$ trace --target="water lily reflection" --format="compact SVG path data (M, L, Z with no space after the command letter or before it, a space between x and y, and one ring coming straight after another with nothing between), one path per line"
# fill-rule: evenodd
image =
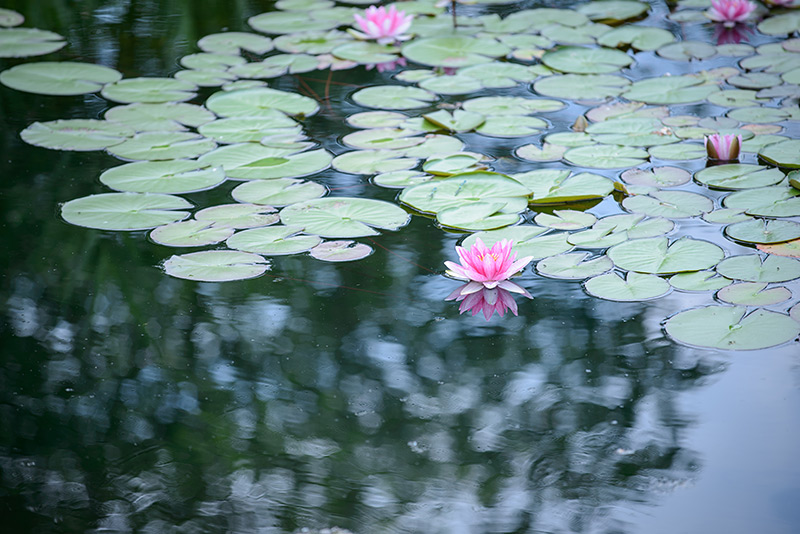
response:
M399 67L403 67L407 65L406 58L398 58L397 60L374 64L366 65L366 70L370 70L374 68L380 73L394 71Z
M471 292L469 290L473 283L469 283L461 286L451 293L445 300L454 300L462 302L459 308L461 314L471 310L473 317L482 311L487 322L496 311L502 318L508 309L515 315L518 315L518 307L510 291L500 288L489 289L481 286L477 291ZM523 295L529 298L533 298L526 290L522 289Z
M754 33L753 29L749 26L744 24L737 24L733 26L727 26L721 23L715 25L714 31L714 35L717 45L730 44L738 44L743 41L747 41L750 36Z

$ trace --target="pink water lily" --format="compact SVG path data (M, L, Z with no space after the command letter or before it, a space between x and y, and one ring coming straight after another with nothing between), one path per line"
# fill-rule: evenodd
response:
M513 292L527 295L527 291L508 279L523 269L533 258L529 256L516 260L517 253L512 252L513 242L505 239L495 242L490 250L479 237L470 250L457 246L456 250L461 260L461 265L446 260L444 264L448 267L447 274L455 278L470 282L463 287L462 293L467 294L477 292L482 288L493 289L497 287Z
M711 0L712 7L706 12L706 16L714 21L723 23L727 26L731 26L739 22L744 22L756 8L756 4L749 0Z
M362 39L374 39L380 44L388 44L398 41L407 40L410 36L404 34L410 27L413 19L413 15L406 16L404 11L398 11L394 5L390 6L388 10L382 6L378 7L374 6L367 7L364 18L358 14L353 15L361 31L351 30L353 34Z
M741 135L736 135L732 134L726 135L713 134L705 138L705 145L709 159L721 161L729 161L738 160L741 147L742 139Z
M470 310L474 316L482 312L487 322L496 311L502 318L508 309L515 315L518 315L518 307L513 297L510 292L499 287L492 289L481 287L478 291L465 294L460 293L462 289L469 284L465 284L453 292L444 300L454 300L462 302L458 310L462 314ZM525 295L531 298L529 294L525 290Z

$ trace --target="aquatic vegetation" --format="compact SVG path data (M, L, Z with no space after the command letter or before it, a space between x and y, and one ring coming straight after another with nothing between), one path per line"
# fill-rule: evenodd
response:
M447 260L444 264L448 267L447 274L458 279L467 280L471 282L461 292L466 294L478 290L480 285L490 290L498 287L522 294L528 294L525 290L512 282L508 280L528 265L533 257L525 257L517 260L517 253L513 251L513 242L505 239L495 242L490 249L478 238L471 248L455 247L461 261L460 265Z
M741 135L728 134L728 135L713 134L705 138L705 144L709 159L723 161L732 161L738 159L742 142Z
M380 44L389 44L398 41L410 40L410 35L406 35L413 21L413 15L406 15L404 11L398 11L394 4L387 9L383 6L377 7L373 5L367 8L364 15L354 14L355 19L361 31L352 30L353 34L362 39L374 39Z
M746 21L757 7L755 3L749 0L711 0L711 8L707 11L707 15L711 20L724 23L731 26L737 23Z

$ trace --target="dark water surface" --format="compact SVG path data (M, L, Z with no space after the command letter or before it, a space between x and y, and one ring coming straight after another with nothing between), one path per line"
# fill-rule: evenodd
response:
M0 229L3 239L0 340L0 532L277 533L338 525L359 534L388 533L791 533L800 531L799 357L797 343L765 351L726 353L681 347L664 336L660 324L665 317L709 298L676 292L655 302L624 304L588 298L578 283L544 279L528 270L519 280L536 298L520 303L520 317L484 319L458 315L457 307L442 300L457 284L439 275L458 240L419 216L400 232L385 232L370 243L377 253L353 264L332 265L304 256L280 258L265 277L222 284L195 283L167 277L156 266L175 251L149 242L144 233L109 233L67 225L59 218L59 203L105 190L97 176L119 161L106 154L51 151L24 144L17 133L34 121L101 117L109 104L99 96L47 97L0 88ZM26 14L26 25L63 33L70 42L59 59L96 62L117 68L127 77L169 75L178 70L177 58L194 51L197 38L223 30L247 30L245 18L271 8L269 1L4 1L3 6ZM362 69L334 74L327 92L335 104L306 125L313 137L335 151L352 84L377 83ZM321 179L334 190L392 201L396 193L332 171ZM273 81L271 87L324 96L327 71ZM199 205L226 201L231 186L187 197ZM598 214L620 210L611 200L592 210Z

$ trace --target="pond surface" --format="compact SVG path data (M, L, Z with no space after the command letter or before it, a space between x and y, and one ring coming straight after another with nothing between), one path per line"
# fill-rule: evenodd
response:
M6 307L0 327L0 513L10 532L282 533L337 526L355 533L557 533L796 532L800 526L800 425L800 351L796 340L770 349L737 352L687 347L666 337L663 319L685 309L714 303L710 293L672 292L656 301L614 302L588 296L579 282L542 277L529 267L517 280L535 299L518 299L519 316L472 317L444 299L457 285L441 274L464 233L444 232L430 218L414 215L406 228L363 239L375 252L359 262L325 263L303 254L276 258L262 277L223 283L201 283L169 277L159 267L175 250L149 241L146 232L108 232L69 225L60 216L61 203L107 190L97 177L120 160L102 152L53 151L24 143L18 133L35 121L101 117L111 104L97 94L61 97L24 93L0 86L0 160L3 254L0 300ZM248 31L247 18L272 8L268 2L125 1L37 2L7 0L2 6L25 14L27 26L59 32L70 44L55 59L99 63L117 69L127 77L172 75L200 37L225 30ZM361 110L350 98L356 87L391 83L391 74L358 69L289 75L270 81L270 86L331 102L303 124L307 135L335 154L343 153L344 117ZM376 187L363 177L330 170L315 177L335 194L395 201L397 191ZM499 154L494 170L521 173L538 167L511 156L512 149L532 140L489 139L460 133L469 148ZM639 51L633 78L735 65L731 58L679 64ZM730 255L753 251L723 239L719 228L696 218L680 221L679 231L723 245ZM198 206L229 202L233 181L217 188L184 196ZM651 14L643 23L681 32L663 2L651 1ZM556 131L568 131L581 105L573 104L546 117ZM713 116L721 111L706 103L677 106L671 113ZM588 210L599 217L624 212L611 195ZM785 313L800 293L797 280L787 283L795 298L770 309ZM529 90L522 86L478 94L519 95ZM687 38L709 40L713 30L693 28ZM704 168L704 159L680 164L692 172ZM506 8L478 7L471 13L510 12ZM528 1L525 8L572 4ZM752 45L777 40L752 33ZM617 180L619 171L592 171ZM194 102L200 103L217 89L207 89ZM0 59L3 69L22 62Z

